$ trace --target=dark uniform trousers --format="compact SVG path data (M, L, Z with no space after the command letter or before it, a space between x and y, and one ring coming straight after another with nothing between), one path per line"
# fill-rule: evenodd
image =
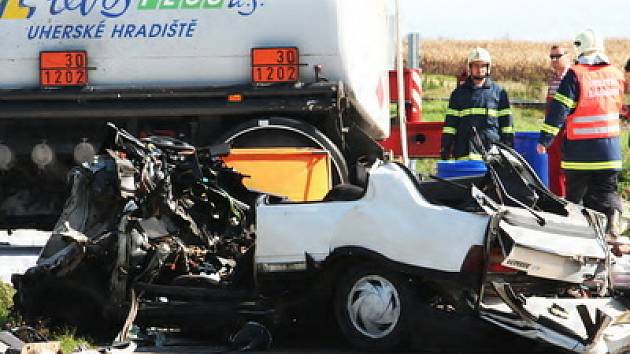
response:
M610 216L615 209L620 212L624 209L616 191L619 171L610 170L594 171L586 171L564 170L566 177L566 199L574 203L578 204L582 202L584 206L605 214Z

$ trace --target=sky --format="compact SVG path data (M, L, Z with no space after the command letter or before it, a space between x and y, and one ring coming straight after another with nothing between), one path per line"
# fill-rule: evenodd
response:
M630 0L575 0L571 1L561 0L400 0L402 33L419 32L422 38L437 39L441 38L448 39L480 40L503 39L542 41L572 40L577 33L587 28L593 28L606 37L630 38Z

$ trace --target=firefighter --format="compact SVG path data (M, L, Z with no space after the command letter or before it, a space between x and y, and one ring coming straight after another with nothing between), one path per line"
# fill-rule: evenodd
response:
M566 176L566 198L573 203L582 203L587 207L603 213L608 217L607 232L612 237L619 235L619 219L622 208L621 201L617 193L618 174L622 166L619 115L622 104L624 85L624 78L622 72L611 65L605 53L603 39L594 31L589 29L579 33L575 40L576 62L563 78L546 115L537 149L539 153L544 153L561 127L565 124L566 134L563 141L563 158L561 164Z
M505 90L493 82L490 77L491 65L491 57L488 51L482 48L475 48L468 54L467 63L469 74L465 82L452 92L446 114L442 137L441 158L470 159L481 160L481 154L479 147L475 142L475 128L485 148L489 148L492 142L502 142L511 146L513 142L513 127L511 110L508 96Z

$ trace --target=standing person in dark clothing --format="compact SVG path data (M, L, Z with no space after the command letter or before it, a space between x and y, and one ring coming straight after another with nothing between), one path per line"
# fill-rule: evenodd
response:
M607 232L612 236L619 236L619 219L622 209L621 201L617 193L618 174L622 167L619 115L622 104L624 88L624 78L622 73L610 64L604 50L604 41L595 31L588 29L578 35L574 43L576 48L577 62L566 74L550 106L542 128L538 149L538 153L544 153L561 127L565 124L566 134L563 141L563 159L561 165L566 174L567 200L576 203L582 203L587 207L606 214L608 221Z
M481 153L474 141L475 135L473 128L475 127L486 149L493 142L502 142L511 146L513 142L513 127L511 110L507 92L490 79L491 57L487 50L480 48L475 48L469 54L467 60L469 75L464 84L457 87L451 94L444 124L441 149L441 158L472 159L481 160Z
M561 166L562 153L561 150L562 141L565 133L563 127L553 141L553 142L547 150L548 154L549 188L556 195L562 197L566 196L565 185L565 176ZM548 80L548 90L546 100L547 105L544 113L548 113L550 104L553 100L554 96L558 89L562 79L566 74L571 66L567 49L558 45L553 45L550 50L551 70Z

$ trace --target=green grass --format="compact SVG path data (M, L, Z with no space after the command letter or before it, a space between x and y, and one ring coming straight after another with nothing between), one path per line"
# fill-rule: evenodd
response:
M455 78L451 76L439 75L423 75L423 97L428 98L448 98L455 86ZM544 118L544 113L542 109L512 107L515 131L539 131ZM510 97L526 100L539 100L541 91L544 97L546 86L542 83L498 82L507 90ZM623 170L620 176L619 191L626 200L630 200L630 150L629 145L630 127L626 126L623 130L621 140L623 159ZM446 101L425 99L422 106L422 121L443 121L448 104ZM416 166L417 172L435 174L435 166L437 159L428 158L418 160ZM394 117L396 114L395 104L392 111ZM626 103L630 97L626 94Z
M629 144L630 134L630 127L627 126L622 129L621 143L622 149L623 167L619 177L618 189L620 193L624 200L630 200L630 148Z
M50 335L51 340L60 342L61 350L64 353L72 353L78 348L82 347L87 348L93 347L93 346L88 339L76 336L76 329L62 329L55 332Z
M456 81L454 76L440 75L422 75L422 84L423 94L425 97L438 98L448 98L453 90L456 86Z

